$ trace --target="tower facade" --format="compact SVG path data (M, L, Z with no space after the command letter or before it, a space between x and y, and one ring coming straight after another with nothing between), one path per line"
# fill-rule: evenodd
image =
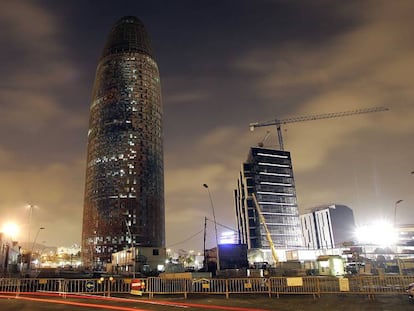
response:
M250 151L247 161L242 166L235 191L236 219L241 242L248 245L248 249L269 249L270 245L264 226L261 222L259 213L253 198L253 194L256 196L259 210L265 221L275 248L284 249L303 248L303 241L299 217L291 157L289 152L265 148L253 147Z
M157 64L154 59L149 37L143 23L136 17L126 16L116 22L108 37L97 67L90 109L84 201L82 236L82 256L84 266L94 268L102 268L110 261L112 253L131 247L165 247L165 224L163 158L162 111L160 78Z

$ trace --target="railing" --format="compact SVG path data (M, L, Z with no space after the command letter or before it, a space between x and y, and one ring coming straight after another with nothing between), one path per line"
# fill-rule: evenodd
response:
M284 295L312 295L316 298L324 294L353 294L366 295L373 299L375 295L406 294L406 289L410 283L414 282L414 276L361 276L359 277L340 278L330 277L281 277L259 278L231 278L225 279L217 278L176 278L172 279L156 277L151 277L144 280L145 287L140 290L151 298L155 295L183 295L186 299L190 294L205 295L224 295L228 298L233 294L264 294L270 297ZM74 293L107 295L131 293L131 279L108 278L102 279L20 279L2 278L0 282L0 293L13 293L52 292L64 295Z

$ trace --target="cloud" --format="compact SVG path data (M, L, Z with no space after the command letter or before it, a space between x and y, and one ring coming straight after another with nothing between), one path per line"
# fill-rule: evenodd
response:
M9 151L4 149L0 147L0 167L8 167L12 162L13 158L13 154Z
M220 215L225 219L230 218L222 210L222 198L214 196L218 193L231 193L231 189L227 189L222 186L222 178L229 180L231 173L225 164L204 163L194 167L188 168L184 165L179 165L177 168L167 167L165 171L166 199L166 212L167 246L181 247L174 244L184 241L193 247L198 244L197 249L201 249L203 235L195 233L202 231L204 219L206 217L212 218L211 205L207 191L203 186L205 182L211 187L212 197L217 209L220 209ZM207 244L212 247L213 244L210 238ZM185 241L188 237L191 241ZM185 230L182 229L185 223ZM195 236L190 239L194 234Z
M255 145L263 138L260 138L261 133L255 133L250 135L247 126L241 129L236 127L221 126L205 132L190 144L184 142L185 145L175 145L166 151L166 173L172 174L171 181L174 181L176 185L171 185L172 189L177 188L177 180L188 179L200 179L200 186L204 183L220 183L222 186L229 174L236 176L242 162L246 160L249 146ZM235 180L230 179L232 184L235 184ZM193 171L197 171L196 175ZM185 148L188 148L188 153Z
M172 94L170 92L168 95L164 100L168 105L173 104L182 104L193 103L202 100L206 99L208 96L206 93L198 91L184 91L182 92L176 92Z
M379 106L386 106L392 110L388 113L350 117L328 121L316 121L308 126L304 124L295 124L290 127L301 128L302 132L290 139L292 149L301 150L307 156L312 149L312 157L308 157L296 165L297 170L316 168L330 156L330 152L348 141L358 139L365 140L365 135L356 135L365 131L377 131L380 135L389 131L399 133L414 133L414 124L411 120L414 115L414 91L410 77L414 69L414 43L411 39L412 17L406 13L414 9L414 4L407 2L398 2L386 6L388 2L371 2L371 8L360 13L355 6L354 14L359 17L358 27L349 27L349 30L323 43L302 46L300 42L289 42L272 50L253 49L246 56L235 63L236 67L257 75L256 90L264 99L273 98L276 102L282 98L285 103L290 103L297 93L308 94L293 106L297 115L309 115L323 113L347 111L355 109ZM329 126L329 131L325 131L325 126Z
M40 7L32 3L25 1L8 1L2 4L2 10L0 14L0 23L3 29L7 29L7 32L1 32L1 36L7 36L9 40L17 42L17 45L22 49L28 52L33 52L33 50L49 51L58 48L53 39L56 34L58 28L57 27L56 18Z
M362 17L359 27L354 27L340 35L336 34L331 40L313 45L303 45L296 41L286 43L273 49L253 49L243 58L236 61L235 66L264 76L256 82L258 93L264 96L276 96L280 94L286 95L293 88L301 90L311 88L320 93L336 89L352 91L365 89L385 92L384 86L401 88L410 86L409 75L414 65L412 54L414 46L409 30L412 24L412 19L405 12L410 10L400 5L391 5L392 11L383 10L381 5L374 5ZM355 14L361 15L361 11ZM409 6L414 7L413 3Z
M62 111L55 103L54 98L47 93L26 92L23 90L14 92L6 90L7 91L0 91L0 99L3 104L2 109L2 123L0 127L12 128L30 132L39 130L37 129L48 127L48 123L51 119L62 116Z
M0 101L2 105L1 113L7 124L24 129L21 125L25 125L29 131L38 130L49 126L53 120L61 120L58 122L72 128L82 126L74 112L69 113L62 103L67 98L62 98L70 84L75 82L80 74L65 56L66 52L59 36L60 26L56 17L48 11L39 5L25 1L9 1L2 4L2 9L0 13L0 24L2 28L7 30L0 33L0 40L8 43L3 45L0 54L0 59L2 63L3 75L8 77L3 82L0 88Z
M31 221L31 229L41 227L45 227L49 230L42 235L47 239L48 245L71 245L72 243L79 242L81 229L83 200L82 195L84 186L83 181L79 176L83 176L85 167L83 159L65 163L50 163L44 166L34 165L29 168L24 168L14 164L9 160L10 167L17 167L15 170L3 168L0 172L0 209L2 213L17 222L22 232L20 238L25 240L27 236L29 217L29 212L25 211L25 207L29 204L35 205L38 207L33 213ZM65 228L65 235L56 234Z
M233 192L236 187L238 175L242 162L246 160L249 146L257 144L259 132L245 136L240 133L249 133L247 126L242 129L234 127L222 126L223 127L212 128L203 135L186 147L177 146L166 153L165 175L166 209L167 228L168 234L167 245L174 244L199 231L203 227L204 217L212 218L211 204L207 190L202 186L208 183L218 223L234 228L234 221L235 217ZM200 249L202 244L202 236L196 236L187 244ZM212 228L209 227L208 246L213 247L215 242L212 233ZM218 233L229 230L219 226ZM185 232L181 229L185 223Z

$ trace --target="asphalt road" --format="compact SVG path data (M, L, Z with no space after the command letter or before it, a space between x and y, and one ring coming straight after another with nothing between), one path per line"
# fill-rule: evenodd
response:
M406 295L378 296L373 300L369 300L366 296L336 295L325 295L320 298L315 299L311 296L296 295L292 296L281 296L280 298L254 295L227 298L219 296L204 296L200 298L179 298L157 297L150 300L144 297L130 297L126 299L107 300L109 299L71 298L40 296L20 296L20 297L0 295L0 310L5 311L49 311L53 310L64 311L117 310L128 311L141 311L145 310L170 311L182 310L189 311L211 311L215 310L244 311L315 311L328 311L332 310L339 311L375 311L401 311L414 310L414 303L408 300Z

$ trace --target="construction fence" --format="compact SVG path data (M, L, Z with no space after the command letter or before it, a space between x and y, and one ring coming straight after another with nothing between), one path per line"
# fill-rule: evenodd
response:
M409 284L414 282L414 276L357 276L340 278L332 277L281 277L259 278L230 278L226 279L216 278L170 278L152 277L137 280L117 278L85 279L34 279L6 278L0 279L0 293L12 293L53 292L61 295L74 294L112 295L121 294L142 294L152 298L156 295L182 295L186 298L190 295L225 295L228 299L231 295L252 294L260 294L278 298L282 295L311 295L315 298L325 294L351 294L366 295L371 299L378 295L406 294L406 290Z

